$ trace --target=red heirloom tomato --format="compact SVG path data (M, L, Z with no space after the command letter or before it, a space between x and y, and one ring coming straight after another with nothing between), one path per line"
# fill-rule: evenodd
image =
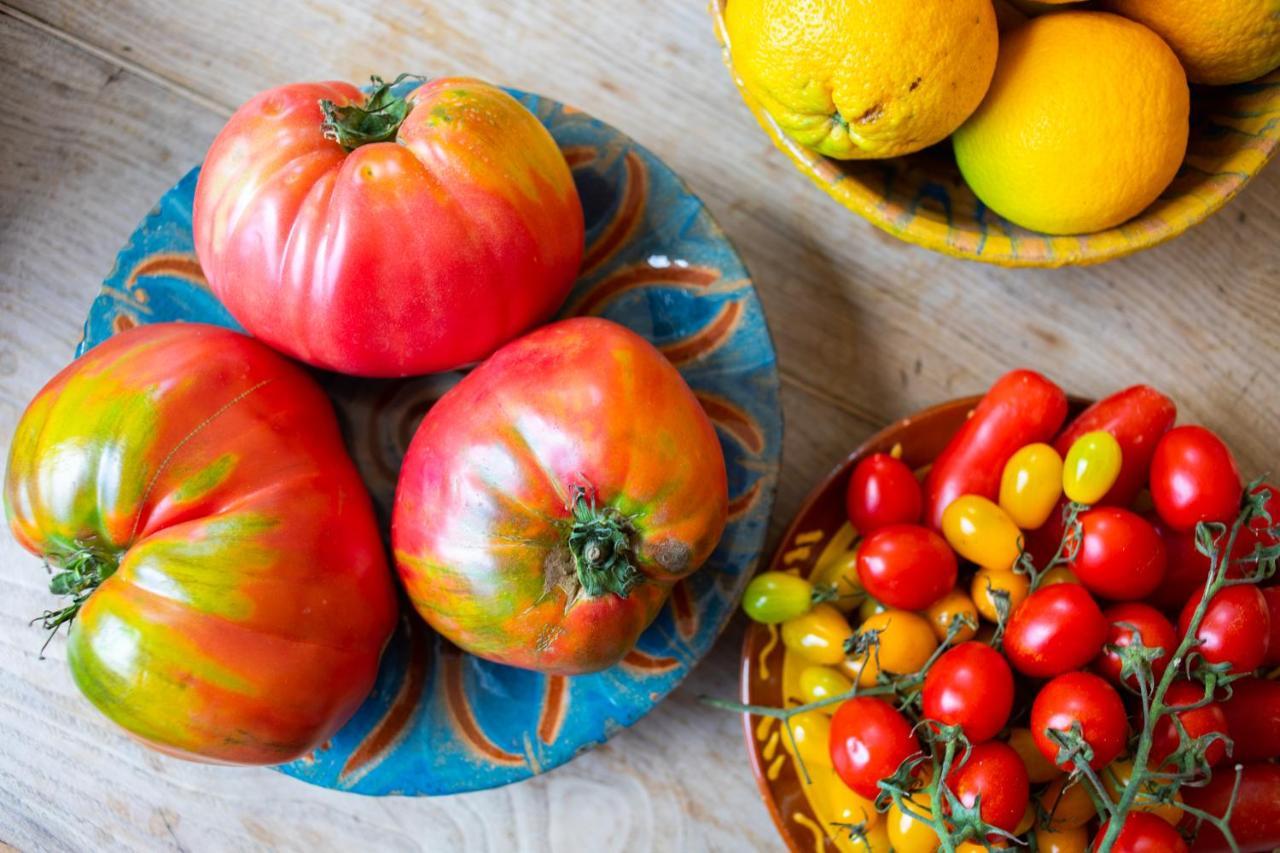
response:
M1178 831L1163 819L1151 813L1142 811L1131 811L1126 816L1113 845L1110 849L1110 853L1186 853L1188 846ZM1097 851L1110 826L1110 820L1102 824L1091 850Z
M874 799L879 793L878 781L892 775L906 759L920 751L908 720L890 704L880 699L868 697L856 697L841 704L832 719L830 745L832 765L840 779L855 792L869 799Z
M948 786L963 805L969 808L980 802L979 813L983 821L1008 832L1013 832L1018 826L1027 808L1029 797L1029 780L1026 768L1017 752L1007 744L999 741L992 741L972 746L966 757L961 756L948 778Z
M1060 745L1046 733L1051 729L1069 731L1076 722L1080 724L1084 740L1094 750L1090 766L1096 770L1108 764L1121 753L1125 744L1127 725L1125 708L1115 689L1099 676L1085 672L1072 672L1057 676L1042 687L1034 700L1031 713L1031 729L1036 745L1047 760L1066 770L1070 770L1075 761L1058 763Z
M1267 601L1257 586L1243 585L1225 587L1217 592L1210 603L1195 635L1202 643L1194 649L1210 663L1230 662L1232 673L1246 673L1257 669L1267 656L1271 630ZM1180 636L1188 633L1191 619L1203 596L1203 591L1198 591L1189 599L1181 612L1178 625Z
M397 376L452 369L484 358L500 345L553 314L571 289L583 252L583 215L569 168L549 133L531 113L500 89L474 79L440 78L420 85L401 100L383 86L368 98L348 83L299 83L264 91L238 109L210 147L197 184L193 210L195 250L215 295L250 332L286 353L320 367L358 375Z
M156 324L124 332L91 350L52 379L29 405L15 432L4 489L10 527L20 543L57 570L53 591L88 598L69 608L68 662L79 689L106 715L151 747L179 757L239 764L274 764L298 758L321 744L348 720L372 688L381 654L396 621L396 602L370 500L345 450L330 403L307 374L257 341L225 329L191 324Z
M413 604L435 629L466 651L502 663L547 672L574 674L600 670L618 663L657 614L675 582L700 567L719 542L727 517L727 471L714 429L680 374L651 344L618 324L595 318L576 318L546 326L506 346L452 388L428 411L405 456L396 495L391 534L397 567Z
M1280 848L1280 764L1249 764L1243 768L1235 807L1232 812L1229 826L1241 853L1260 853ZM1203 787L1185 786L1183 792L1186 803L1217 817L1225 816L1235 782L1235 772L1227 767L1215 772L1208 784ZM1206 820L1201 826L1193 848L1198 853L1224 853L1231 849L1219 831Z
M1116 393L1093 404L1064 429L1054 443L1055 449L1064 456L1075 441L1089 432L1104 431L1114 436L1122 449L1121 473L1099 504L1129 506L1146 484L1152 456L1158 441L1172 426L1176 418L1176 407L1174 402L1149 386L1137 385Z
M941 655L925 675L922 697L924 717L949 725L959 725L972 743L980 743L994 737L1006 723L1013 705L1014 681L1009 665L1001 654L985 644L972 641L960 644Z
M1151 463L1150 488L1156 510L1162 519L1175 530L1192 530L1200 521L1230 523L1238 512L1243 490L1237 465L1230 451L1218 436L1203 427L1189 425L1174 428L1165 434L1158 443Z
M1174 681L1166 692L1165 705L1171 708L1188 708L1174 712L1190 738L1194 739L1216 732L1225 735L1229 732L1227 718L1219 703L1211 700L1203 705L1205 687L1198 682ZM1181 744L1181 735L1171 718L1163 717L1155 727L1150 755L1153 763L1161 762L1175 751ZM1226 743L1217 739L1206 751L1206 757L1211 765L1219 765L1226 757Z
M920 520L922 501L920 485L909 467L899 459L884 453L876 453L861 460L853 470L847 492L846 501L850 522L863 537L881 527L901 523L914 524Z
M1004 640L1005 652L1014 668L1024 675L1039 678L1050 677L1083 667L1095 658L1104 643L1107 631L1107 623L1099 607L1086 589L1078 584L1067 583L1041 587L1014 610L1008 622Z
M942 513L951 502L962 495L973 494L993 500L997 498L1004 465L1012 455L1024 445L1051 440L1067 415L1067 398L1060 388L1039 374L1028 370L1015 370L998 379L934 462L924 482L924 521L935 529L941 530Z
M1135 628L1144 646L1163 649L1163 655L1151 664L1157 681L1163 674L1179 641L1172 625L1167 618L1151 606L1139 603L1125 603L1112 606L1103 612L1103 617L1110 627L1103 649L1095 661L1094 668L1117 685L1121 682L1122 662L1118 653L1105 646L1127 647L1132 644ZM1132 674L1126 681L1136 689L1138 680Z
M1085 512L1080 517L1082 539L1077 554L1070 568L1084 586L1098 596L1115 600L1132 600L1144 598L1159 586L1166 572L1166 556L1163 541L1153 526L1135 513L1119 507L1103 507Z
M929 529L917 525L898 524L878 529L863 540L858 549L856 565L859 577L865 590L878 601L890 607L908 610L922 610L939 600L954 588L957 575L957 561L953 551L943 538Z
M1233 733L1234 745L1231 756L1233 763L1246 763L1280 758L1280 681L1248 677L1231 683L1231 697L1220 703L1229 731Z

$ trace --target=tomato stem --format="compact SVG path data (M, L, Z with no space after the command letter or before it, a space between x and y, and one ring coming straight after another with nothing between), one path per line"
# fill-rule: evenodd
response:
M42 628L49 632L40 650L40 659L61 626L73 622L82 606L98 586L116 570L116 561L101 556L87 547L78 546L58 560L58 571L52 575L49 585L50 592L59 596L70 596L71 602L64 607L54 610L47 610L31 622L41 622ZM55 568L46 561L46 567L51 571Z
M631 561L635 529L630 520L611 507L597 508L593 494L589 499L587 488L577 486L570 506L574 521L567 540L572 553L579 582L585 595L594 598L610 592L624 598L641 578Z
M371 76L373 90L362 105L351 104L340 106L326 98L319 102L324 119L322 124L325 137L336 142L348 151L369 143L393 141L412 106L408 99L393 93L392 88L405 80L425 81L425 76L403 73L389 84L376 75Z

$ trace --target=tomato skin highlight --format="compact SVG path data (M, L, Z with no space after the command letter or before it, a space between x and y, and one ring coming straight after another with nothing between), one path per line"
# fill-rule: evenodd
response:
M1011 571L1021 553L1022 533L1002 509L992 501L977 495L964 495L952 502L943 513L942 530L947 543L964 558L992 571Z
M1172 529L1191 531L1200 521L1230 524L1239 510L1243 491L1240 474L1232 453L1218 436L1204 427L1189 425L1174 428L1164 435L1158 443L1152 461L1150 477L1150 488L1156 511Z
M934 462L923 484L925 522L935 529L941 529L943 511L958 497L969 493L997 500L1003 469L1009 458L1024 445L1049 441L1061 426L1067 414L1067 399L1062 389L1039 374L1028 370L1014 370L998 379L975 408L974 413L957 432Z
M1002 472L998 503L1017 527L1025 531L1040 528L1050 517L1062 494L1063 459L1053 447L1044 443L1033 443L1022 447L1010 457Z
M1242 853L1260 853L1280 848L1280 807L1280 765L1264 763L1246 765L1243 769L1238 797L1229 825ZM1186 787L1184 794L1187 803L1218 817L1225 815L1234 783L1234 773L1224 769L1215 773L1205 787ZM1199 853L1224 853L1230 849L1221 834L1212 824L1204 822L1192 848Z
M1153 526L1140 516L1126 509L1115 507L1105 507L1087 511L1080 516L1081 542L1076 558L1070 563L1070 568L1084 586L1098 596L1114 600L1136 600L1144 598L1156 590L1165 576L1167 560L1163 540Z
M832 766L845 784L861 796L873 800L879 793L878 781L892 775L903 761L920 751L908 720L887 702L873 697L856 697L841 704L833 718L830 748Z
M857 567L859 577L865 590L879 601L891 607L912 611L925 609L946 595L955 585L958 570L956 558L944 539L933 531L919 525L895 524L878 529L863 540L858 548Z
M1173 401L1149 386L1136 385L1093 403L1064 429L1054 442L1057 453L1065 455L1076 440L1086 433L1102 430L1110 434L1117 440L1121 450L1121 469L1113 485L1097 503L1103 505L1130 506L1146 484L1152 457L1159 439L1172 427L1176 419L1176 407Z
M1195 739L1216 732L1226 735L1230 733L1227 718L1220 704L1213 700L1199 707L1189 707L1199 704L1204 696L1204 687L1197 682L1183 681L1173 681L1166 693L1165 702L1175 713L1190 738ZM1158 766L1180 746L1180 733L1171 719L1166 716L1157 723L1154 729L1150 756L1152 764ZM1206 758L1212 767L1220 765L1227 757L1226 743L1217 739L1206 751Z
M1010 832L1015 830L1023 817L1029 801L1029 781L1025 766L1015 751L1004 742L989 741L972 746L967 757L952 770L948 778L948 785L963 805L972 808L980 798L980 816L987 823Z
M1203 642L1195 650L1211 663L1230 662L1232 674L1250 672L1257 669L1267 656L1271 630L1267 601L1258 587L1251 585L1238 585L1221 588L1212 598L1195 636ZM1181 612L1178 623L1179 635L1187 635L1191 619L1203 596L1203 590L1192 595Z
M854 528L861 536L866 536L878 529L893 524L917 524L920 519L923 501L920 485L911 469L899 459L885 453L876 453L861 460L853 469L846 495L847 513Z
M759 574L750 581L743 595L742 610L754 621L764 624L778 624L799 616L809 611L812 605L813 588L809 581L796 575L777 571L768 571Z
M1072 584L1060 584L1041 588L1033 593L1014 611L1008 622L1005 637L1005 653L1013 667L1021 673L1034 678L1047 678L1081 668L1094 659L1101 649L1106 637L1107 623L1095 601L1084 587Z
M1014 684L1012 672L1003 655L988 646L972 641L959 644L941 655L925 675L922 696L924 717L950 725L959 725L972 744L981 743L994 737L1005 726L1013 706Z
M1111 853L1187 853L1188 847L1182 836L1171 826L1159 817L1147 812L1132 811L1127 814L1111 849ZM1100 842L1108 830L1110 820L1102 824L1092 849L1096 851Z
M1121 683L1122 662L1118 653L1107 648L1111 645L1125 647L1132 643L1134 630L1130 627L1136 628L1143 645L1149 648L1160 647L1163 651L1163 655L1152 663L1152 669L1157 681L1166 669L1179 640L1172 623L1153 607L1140 603L1132 602L1114 605L1103 612L1103 616L1109 626L1103 649L1095 660L1093 666L1095 670L1117 685ZM1126 681L1136 689L1138 680L1131 674Z
M1219 703L1225 718L1227 730L1233 734L1234 745L1231 757L1233 763L1249 763L1280 758L1280 681L1248 677L1232 682L1232 695Z
M1089 765L1096 770L1108 764L1118 756L1124 748L1127 731L1126 711L1118 693L1102 677L1086 672L1071 672L1055 677L1042 687L1033 702L1030 727L1037 746L1045 758L1059 767L1069 770L1070 766L1058 762L1059 745L1045 733L1048 729L1069 730L1075 721L1081 724L1084 739L1092 747L1094 755Z

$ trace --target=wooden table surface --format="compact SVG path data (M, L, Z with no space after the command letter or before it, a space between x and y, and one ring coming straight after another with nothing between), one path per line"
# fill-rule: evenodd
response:
M264 87L307 79L365 80L370 73L466 73L542 93L580 107L637 137L684 176L742 250L767 309L780 358L786 419L785 464L770 542L817 478L874 429L927 404L981 390L1002 371L1019 364L1046 371L1075 394L1099 395L1140 379L1177 397L1184 419L1206 422L1224 434L1250 475L1277 461L1279 416L1280 166L1269 169L1222 213L1166 247L1097 268L1016 273L952 260L898 242L850 215L796 173L758 130L726 74L703 0L453 0L352 3L347 0L226 0L0 0L0 181L0 453L30 396L70 358L83 318L118 248L159 195L196 162L233 108ZM69 680L61 638L38 660L41 632L27 622L51 603L40 563L0 533L0 841L21 849L142 848L230 849L703 850L772 849L780 845L750 776L737 718L701 707L699 694L733 695L741 627L737 622L681 689L640 724L563 768L505 789L440 799L371 799L314 788L269 770L207 767L158 757L125 738L83 700Z

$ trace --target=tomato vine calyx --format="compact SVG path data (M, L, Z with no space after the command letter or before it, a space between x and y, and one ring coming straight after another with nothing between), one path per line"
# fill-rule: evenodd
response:
M41 656L60 627L73 621L84 603L98 586L116 570L114 561L105 559L88 548L81 547L74 550L59 559L59 570L50 579L49 587L51 594L71 597L71 602L64 607L54 610L47 610L31 622L41 622L42 627L49 633L41 649ZM52 568L46 560L46 565L52 572Z
M389 84L376 75L370 76L374 89L362 105L351 104L339 106L329 99L322 99L319 104L324 117L323 132L325 137L336 142L348 151L369 143L393 141L412 106L406 98L393 93L392 88L407 79L425 81L425 76L403 73Z
M631 562L635 529L630 520L611 507L597 508L593 494L590 498L586 488L579 486L574 491L571 506L573 520L568 539L568 543L582 591L588 597L599 597L608 591L624 598L639 580L639 573Z

